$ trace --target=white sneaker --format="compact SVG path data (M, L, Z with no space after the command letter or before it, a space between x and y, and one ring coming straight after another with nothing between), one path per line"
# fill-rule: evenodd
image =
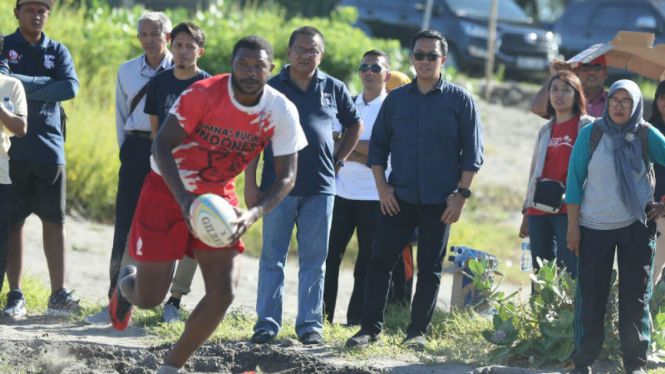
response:
M21 290L11 290L7 295L7 303L3 313L7 317L15 319L19 319L27 315L26 306L26 301L23 294Z
M167 302L164 306L163 311L163 322L169 324L181 321L180 310L176 306L172 304Z
M101 310L101 311L96 314L86 316L84 319L85 323L95 325L101 325L110 324L111 322L108 305Z

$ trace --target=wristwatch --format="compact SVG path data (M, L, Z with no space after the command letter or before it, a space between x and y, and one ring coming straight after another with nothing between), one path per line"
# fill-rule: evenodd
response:
M458 191L463 198L468 199L472 194L470 189L466 188L459 188Z
M336 157L338 156L333 156L333 162L334 166L344 167L344 162L341 160Z

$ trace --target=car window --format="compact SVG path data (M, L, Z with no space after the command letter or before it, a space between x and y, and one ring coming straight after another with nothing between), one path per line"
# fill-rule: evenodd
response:
M591 27L614 28L618 30L626 27L626 14L630 11L630 7L618 6L604 6L599 8L592 18L591 23Z
M630 9L624 29L629 30L638 30L636 26L637 20L641 17L648 17L656 20L656 26L658 26L658 22L656 16L653 12L651 8L639 7L632 7Z
M461 17L468 17L489 18L491 4L491 0L444 0L456 14ZM503 0L498 2L498 18L502 21L524 23L528 23L532 22L531 18L516 4L511 0Z

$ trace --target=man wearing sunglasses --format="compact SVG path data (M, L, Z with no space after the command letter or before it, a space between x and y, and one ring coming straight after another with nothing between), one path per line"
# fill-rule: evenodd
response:
M418 280L412 305L411 320L403 345L416 349L424 349L426 335L436 305L450 225L458 221L466 201L471 195L470 187L473 179L483 162L482 134L480 116L472 96L461 88L443 80L441 70L446 60L448 46L444 37L436 30L424 30L415 34L411 42L411 60L417 75L413 82L391 91L385 100L374 124L371 136L367 163L372 169L379 196L381 213L372 246L366 279L366 290L360 331L346 342L347 347L365 346L377 340L382 329L392 269L399 255L408 243L415 229L419 230L418 258ZM385 175L389 156L392 170L387 181Z
M580 79L583 86L584 92L587 102L587 114L594 117L601 117L604 109L607 98L607 92L604 86L605 82L609 75L604 56L600 56L589 63L580 65L573 70ZM549 118L547 111L547 105L549 98L549 79L538 92L532 101L530 110L535 114L545 118ZM556 75L561 69L565 69L563 61L555 60L550 64L550 70L551 76Z
M378 50L370 50L364 54L359 69L359 75L363 89L362 93L354 98L355 104L361 114L363 123L363 132L357 145L346 160L344 167L339 170L336 180L336 194L334 203L332 224L330 234L328 258L327 258L323 301L325 314L328 321L333 323L338 287L339 268L347 246L355 230L357 230L358 252L354 270L354 285L346 317L347 325L357 325L361 323L363 302L365 290L365 276L371 248L371 244L380 212L379 198L371 170L366 165L370 137L375 120L386 96L386 82L391 78L389 57L385 52ZM338 144L343 129L339 121L335 121L333 128L333 136Z

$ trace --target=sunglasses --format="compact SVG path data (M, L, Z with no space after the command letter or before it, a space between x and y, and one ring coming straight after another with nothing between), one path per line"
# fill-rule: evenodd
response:
M372 72L379 73L383 71L383 69L380 65L376 64L370 65L366 64L362 64L359 68L359 71L364 72L368 72L366 71L371 70Z
M605 67L604 65L600 64L584 64L580 66L579 69L583 71L588 71L592 70L599 71L603 70Z
M440 54L433 52L428 53L426 54L423 52L413 52L412 55L415 60L420 61L424 60L426 57L428 61L432 62L442 58L444 56Z

